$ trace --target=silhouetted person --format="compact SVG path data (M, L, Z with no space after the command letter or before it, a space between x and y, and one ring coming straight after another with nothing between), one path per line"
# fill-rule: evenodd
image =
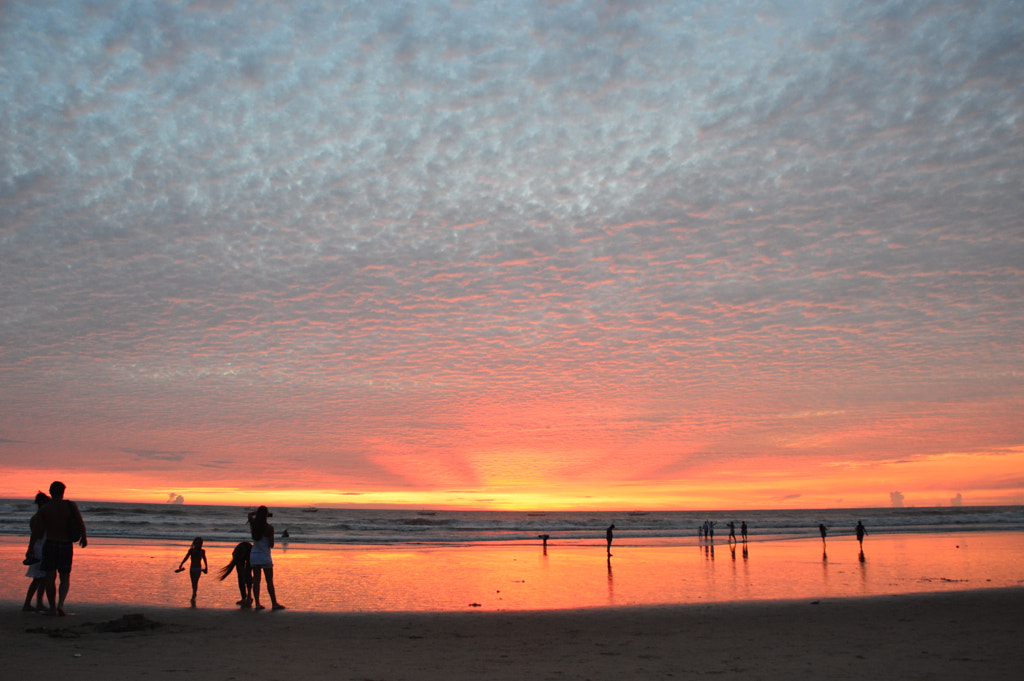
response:
M196 607L196 600L199 580L202 573L208 573L208 565L205 551L203 548L203 541L202 537L196 537L181 562L176 572L180 572L184 570L184 562L190 561L190 578L192 589L192 593L190 601L192 607Z
M65 616L63 607L70 587L70 576L73 560L73 548L76 540L83 549L87 546L85 525L80 512L76 504L63 498L66 487L61 481L54 481L50 486L51 501L43 506L38 513L41 521L38 527L33 529L31 543L45 536L41 564L41 569L46 573L45 582L46 595L50 603L50 615ZM60 577L59 595L57 589L56 578L59 573Z
M818 528L824 545L825 543L828 528L823 524L819 524Z
M547 542L550 537L550 535L546 534L541 534L543 535L538 535L538 538L542 539L544 551L546 555L547 543Z
M708 533L709 541L713 542L715 521L708 521Z
M729 534L728 538L730 543L736 543L735 525L735 521L731 521L726 525L729 529Z
M611 557L610 549L613 541L613 531L616 525L612 524L606 529L607 552L607 556Z
M866 534L866 530L861 521L858 521L857 525L855 529L857 539L860 545L861 552L863 552L863 539Z
M265 506L260 506L256 512L248 514L253 544L250 554L250 561L253 571L253 590L254 606L256 610L262 610L266 608L260 604L260 594L261 580L265 575L267 591L271 599L273 610L284 609L284 606L278 603L273 578L273 566L271 551L274 545L274 527L268 523L268 518L273 516Z
M748 532L748 526L744 520L741 524L741 534L742 540L745 544L747 542Z
M25 576L31 579L23 607L23 611L43 610L43 597L45 592L46 574L42 569L41 564L44 539L38 539L33 542L31 538L33 533L42 521L39 515L39 510L50 501L50 497L42 492L38 492L34 500L37 510L30 520L30 542L24 563L28 566ZM36 599L36 605L33 609L32 602L34 595Z
M234 569L236 573L241 599L235 604L244 607L252 607L252 588L253 582L251 566L249 562L252 544L248 542L241 542L233 549L231 562L222 569L218 575L222 582Z

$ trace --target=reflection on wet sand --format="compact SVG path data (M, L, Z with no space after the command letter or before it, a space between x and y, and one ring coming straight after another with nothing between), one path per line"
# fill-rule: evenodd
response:
M497 544L462 546L325 546L292 543L275 558L276 585L293 609L321 611L458 611L475 602L490 610L532 610L749 600L818 598L1014 586L1024 583L1024 532L956 534L872 535L870 560L865 559L853 537L830 537L827 556L817 539L756 542L756 547L742 546L743 571L737 571L733 544L731 561L715 562L713 543L702 544L695 553L692 544L618 544L614 559L607 557L605 544L550 546L545 551L536 544ZM73 603L98 602L187 607L188 588L174 572L180 547L96 538L75 557ZM27 585L20 564L25 542L20 538L0 537L0 599L20 603ZM239 589L231 582L209 581L204 587L202 607L235 609ZM234 545L211 543L205 546L212 565L227 563Z

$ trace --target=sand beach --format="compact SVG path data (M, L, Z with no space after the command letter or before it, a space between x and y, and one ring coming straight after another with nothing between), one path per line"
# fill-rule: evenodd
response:
M605 680L670 678L817 679L1018 679L1024 660L1020 639L1024 623L1024 588L1008 588L810 601L772 601L637 608L605 608L533 612L375 613L259 612L232 610L83 605L72 616L56 618L4 608L0 616L0 658L5 678L31 678L44 669L47 678L84 680L189 678L194 679L396 681L407 679L576 679Z

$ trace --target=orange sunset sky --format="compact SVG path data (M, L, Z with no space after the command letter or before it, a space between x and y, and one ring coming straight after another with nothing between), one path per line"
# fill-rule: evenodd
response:
M73 499L110 501L522 509L725 509L1024 504L1024 15L1013 5L915 2L676 2L354 3L200 2L76 3L4 2L0 22L0 497L26 498L60 478Z

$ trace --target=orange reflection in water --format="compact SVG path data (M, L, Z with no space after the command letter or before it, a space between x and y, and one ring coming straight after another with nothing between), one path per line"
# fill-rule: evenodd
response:
M295 611L434 611L563 609L777 599L813 599L1012 586L1024 584L1024 532L907 535L871 535L865 543L865 557L861 562L856 541L848 538L829 539L825 552L819 539L752 542L748 545L695 546L692 542L629 544L629 540L617 541L611 559L606 558L603 544L549 545L546 556L539 544L389 547L288 545L275 548L275 578L280 601ZM77 549L69 605L71 609L90 603L187 607L190 590L187 574L173 572L189 547L94 539L86 549ZM229 559L231 545L213 543L206 546L211 572L200 579L198 605L205 608L234 608L238 595L234 575L220 583L212 574ZM28 585L20 560L25 541L4 537L0 541L0 600L21 602Z

